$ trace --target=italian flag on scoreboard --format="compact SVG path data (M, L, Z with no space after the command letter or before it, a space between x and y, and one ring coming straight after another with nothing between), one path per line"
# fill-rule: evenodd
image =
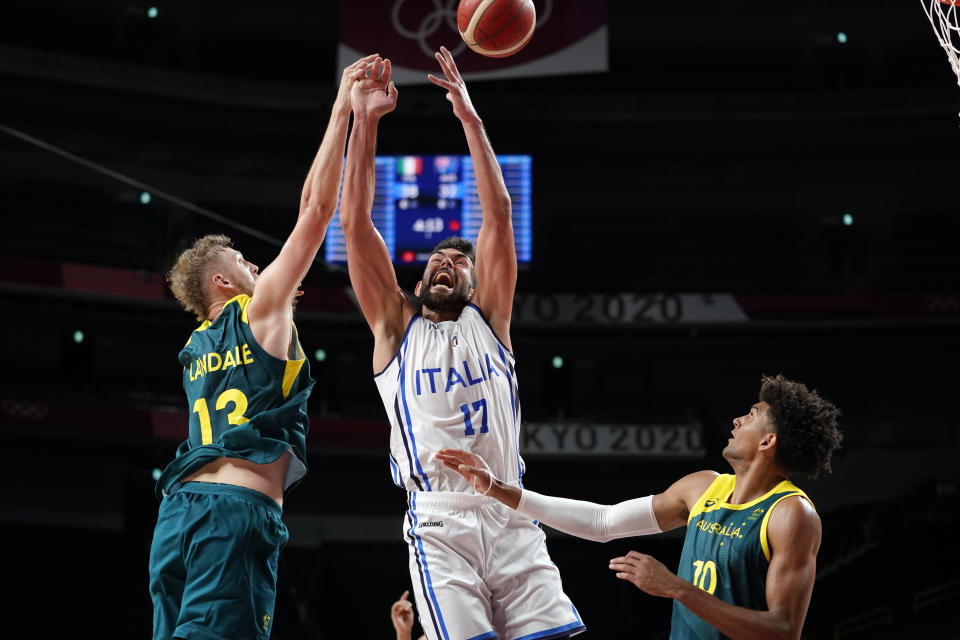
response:
M398 174L403 176L418 175L422 174L423 165L423 161L421 157L417 156L402 156L397 159L397 168Z

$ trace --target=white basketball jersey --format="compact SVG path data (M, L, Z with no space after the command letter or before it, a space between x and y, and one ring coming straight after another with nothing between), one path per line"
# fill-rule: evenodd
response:
M479 308L468 304L457 320L433 323L418 314L412 319L394 359L375 379L391 425L390 464L395 484L409 491L472 491L466 479L433 459L433 454L441 448L460 448L481 455L498 479L517 485L523 473L524 464L519 454L520 409L514 357L495 335Z

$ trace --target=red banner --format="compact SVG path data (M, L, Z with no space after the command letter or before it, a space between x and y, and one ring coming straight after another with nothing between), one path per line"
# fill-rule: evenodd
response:
M396 85L427 83L426 73L438 74L438 65L433 55L442 44L451 50L462 73L467 80L602 72L608 69L606 1L564 2L557 0L534 0L537 16L537 27L529 43L515 55L505 58L487 58L468 49L458 33L456 18L458 0L368 0L363 2L347 1L340 3L340 42L338 48L338 70L367 54L376 52L391 60Z

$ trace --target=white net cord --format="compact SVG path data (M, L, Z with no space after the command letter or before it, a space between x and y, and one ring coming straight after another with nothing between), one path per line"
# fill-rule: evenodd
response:
M952 69L958 80L960 86L960 50L954 42L960 43L960 24L958 24L958 16L957 5L949 0L945 2L940 0L920 0L930 22L947 56Z

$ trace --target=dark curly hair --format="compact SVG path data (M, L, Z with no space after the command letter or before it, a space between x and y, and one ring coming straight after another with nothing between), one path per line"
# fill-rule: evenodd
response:
M781 374L775 377L763 376L758 398L767 404L777 438L775 462L789 474L800 473L810 478L816 478L821 471L831 472L830 458L841 445L842 435L837 425L840 412L836 406L822 398L815 390L808 390L804 384L786 379Z
M455 236L450 236L440 242L432 249L431 254L447 248L454 249L466 255L471 261L472 286L476 288L475 252L475 248L472 242L461 237Z

